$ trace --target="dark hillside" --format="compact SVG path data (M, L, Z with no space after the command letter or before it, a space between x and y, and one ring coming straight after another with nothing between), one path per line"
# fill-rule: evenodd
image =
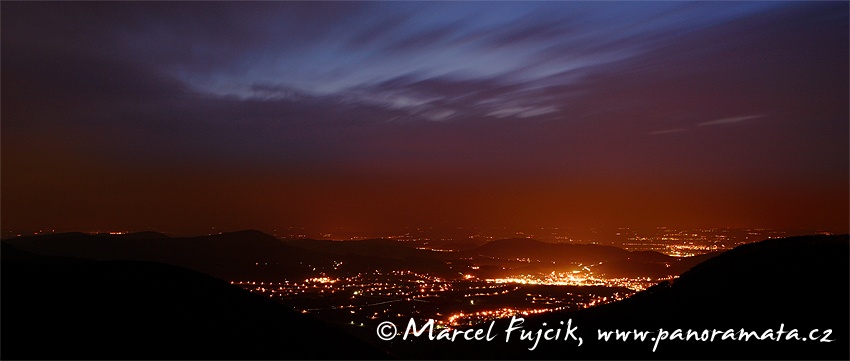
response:
M204 274L165 264L134 261L89 261L39 256L16 250L4 244L2 252L2 359L274 359L383 358L384 354L335 328L293 311L275 302Z

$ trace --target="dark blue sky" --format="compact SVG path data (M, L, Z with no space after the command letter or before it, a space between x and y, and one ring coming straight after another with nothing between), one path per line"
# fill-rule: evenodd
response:
M374 231L392 227L446 222L470 226L741 226L787 228L803 227L848 231L848 153L848 3L842 2L137 2L83 3L3 2L2 11L2 229L156 229L187 234L217 227L272 229L290 225L324 228L342 226Z

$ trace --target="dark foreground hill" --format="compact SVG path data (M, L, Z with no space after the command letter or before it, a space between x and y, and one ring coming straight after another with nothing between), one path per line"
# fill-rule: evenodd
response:
M157 263L133 261L90 261L70 258L44 257L21 251L4 244L2 251L2 346L0 358L7 359L328 359L332 358L355 359L385 358L385 354L339 330L263 297L203 274L174 266Z
M501 320L494 325L494 333L499 335L491 341L430 341L421 337L412 342L392 341L392 354L401 357L452 359L786 359L850 359L850 273L850 243L845 236L812 236L770 240L741 246L699 264L672 283L663 283L620 302L574 312L550 313L524 319L523 330L532 331L554 327L561 329L562 338L566 333L567 326L559 325L571 321L583 343L580 347L576 340L541 340L536 349L530 351L534 341L518 340L517 330L510 342L505 342L508 320ZM658 338L662 328L668 333L668 339L679 328L686 338L688 330L695 330L700 338L705 330L720 330L713 340L660 340L654 352L653 336ZM607 341L598 339L600 331L654 331L643 341L611 339ZM756 331L760 337L773 334L773 340L750 337L750 341L723 339L725 332L731 328L738 337L742 328L748 332ZM788 334L793 329L797 330L796 339ZM786 333L779 334L780 326Z

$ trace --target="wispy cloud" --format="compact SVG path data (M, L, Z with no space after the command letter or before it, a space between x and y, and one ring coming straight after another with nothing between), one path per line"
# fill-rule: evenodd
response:
M736 117L724 118L714 120L700 123L697 124L697 126L709 126L718 125L739 123L748 120L762 117L765 115L751 115L747 116L740 116Z
M558 111L559 109L553 106L544 106L540 107L536 106L529 106L525 107L512 107L495 110L486 115L500 118L508 116L515 116L520 118L524 118L542 115Z
M724 118L712 120L695 124L694 127L699 127L738 123L757 118L763 117L765 115L749 115L747 116L741 116ZM653 135L660 135L667 134L684 132L689 130L691 128L680 127L682 128L675 128L651 131L646 134Z
M687 130L686 128L676 128L672 129L660 130L648 132L648 134L653 135L658 135L676 133L683 132Z

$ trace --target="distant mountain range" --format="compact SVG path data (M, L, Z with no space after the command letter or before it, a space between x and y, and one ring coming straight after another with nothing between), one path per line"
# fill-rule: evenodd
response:
M4 242L2 250L2 338L0 358L7 359L331 359L365 359L386 358L386 354L336 328L294 311L276 302L201 273L162 263L131 261L93 261L55 256L47 257L18 250Z
M349 241L312 240L308 239L282 240L261 232L249 230L205 236L172 238L156 232L133 233L124 235L68 233L12 238L2 241L19 249L44 255L84 258L98 260L130 260L159 262L181 266L228 280L279 281L284 279L300 280L324 271L330 272L339 261L346 265L334 273L350 274L373 269L406 269L448 277L457 276L459 272L484 278L501 277L520 271L528 273L566 270L576 263L595 265L597 271L612 276L646 276L657 277L681 273L697 263L714 255L686 258L671 257L655 252L630 252L616 247L596 245L552 244L524 238L493 241L467 250L455 252L439 252L417 248L414 243L384 239ZM471 264L485 266L472 272Z
M485 259L506 260L526 259L529 263L529 271L537 270L541 272L547 272L551 270L563 270L566 265L575 264L592 265L597 273L612 277L631 277L642 276L659 277L672 274L676 275L705 260L719 254L712 253L695 257L679 258L652 251L629 251L612 246L585 244L548 243L526 238L516 238L493 241L476 248L459 252L460 257L470 257L483 263L488 263Z
M325 261L322 256L306 250L286 245L274 237L258 231L241 231L197 237L171 238L163 234L151 232L120 235L71 233L54 234L8 239L3 241L19 249L43 255L74 257L98 260L128 260L160 262L184 267L212 275L225 280L242 279L263 280L270 275L279 274L291 275L295 277L306 277L310 272L312 264Z
M622 301L578 311L550 313L525 318L525 330L539 329L544 322L551 326L571 319L585 343L579 347L575 342L542 341L534 351L527 350L533 345L530 341L496 342L457 341L453 343L422 340L392 343L392 354L401 358L468 359L783 359L849 359L850 351L850 243L847 236L811 236L769 240L740 246L696 265L673 282L665 282ZM713 342L667 340L660 342L654 353L650 335L646 341L598 341L598 331L658 331L663 328L671 333L677 329L701 331L707 329L756 331L761 335L771 328L775 335L782 323L786 332L798 328L798 337L808 337L811 330L818 329L815 335L821 337L826 329L831 329L830 342L790 340L774 341L721 341L719 337ZM500 320L493 329L504 330L508 327L507 320Z

